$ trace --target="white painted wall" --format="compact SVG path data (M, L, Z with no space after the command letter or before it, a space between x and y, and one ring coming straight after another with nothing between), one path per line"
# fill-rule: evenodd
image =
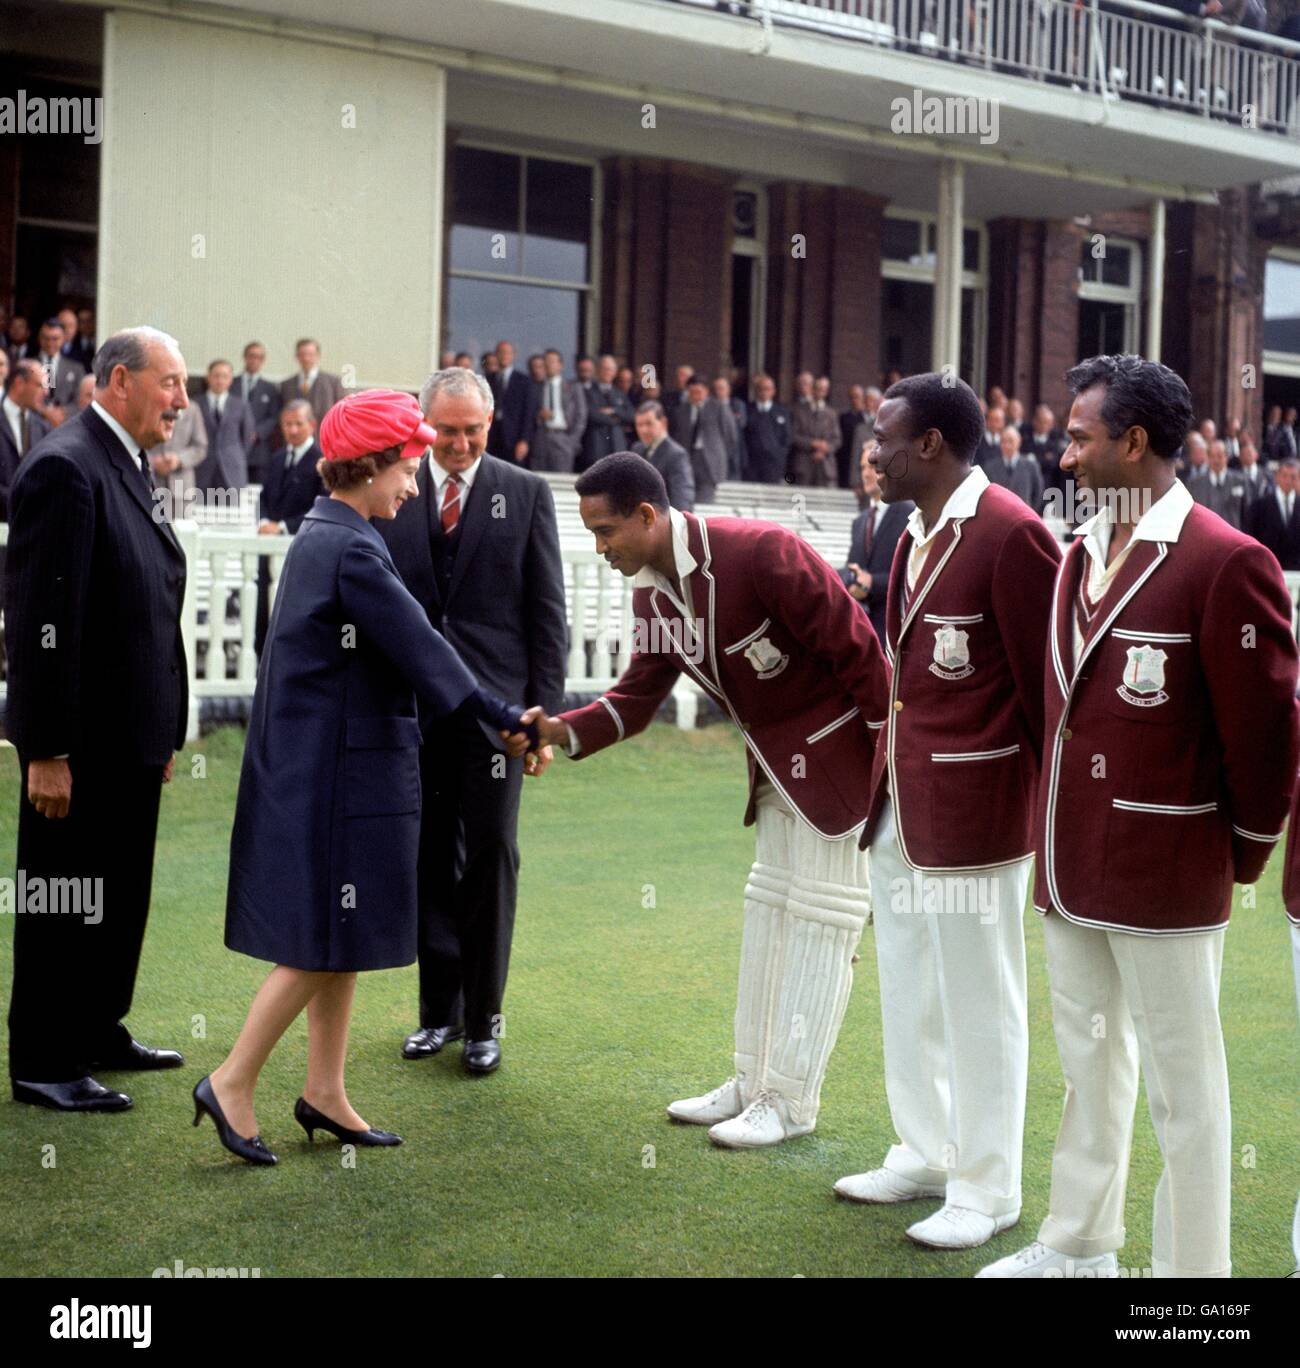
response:
M177 335L192 374L220 355L237 364L244 343L255 337L267 345L267 375L280 380L294 369L293 342L302 334L321 340L323 367L356 384L416 388L436 360L442 242L445 81L442 69L427 62L138 13L106 14L104 82L106 133L102 150L99 288L100 336L128 324L149 323ZM347 127L347 106L355 110L355 127Z

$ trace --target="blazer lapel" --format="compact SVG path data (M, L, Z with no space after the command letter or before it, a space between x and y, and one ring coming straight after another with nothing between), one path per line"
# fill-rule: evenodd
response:
M1142 540L1134 545L1089 625L1074 673L1075 678L1094 648L1110 628L1121 611L1168 555L1167 543Z
M921 575L911 596L908 611L902 622L898 632L898 641L907 632L923 604L924 600L960 541L963 519L957 518L949 521L936 537L927 556ZM900 537L898 549L902 556L900 574L906 574L906 559L912 548L912 539L910 535Z
M704 663L711 677L711 687L721 694L720 677L717 665L715 622L716 581L710 570L711 557L706 526L701 518L693 514L685 513L688 536L688 546L698 567L691 577L700 581L705 589L705 610L702 616L704 639ZM692 605L700 619L699 607L693 585Z
M130 498L154 527L172 552L183 560L184 556L171 525L162 514L162 501L155 501L147 494L139 466L128 456L121 443L92 410L86 409L86 421L115 468Z
M485 454L480 460L480 466L472 489L466 502L456 535L461 539L456 554L447 596L449 605L456 594L483 533L490 514L490 506L497 484L496 473ZM432 477L428 473L428 461L421 464L432 488Z
M1087 556L1086 550L1081 540L1076 539L1068 549L1058 568L1055 584L1050 635L1053 675L1063 698L1069 694L1070 681L1074 673L1074 601Z

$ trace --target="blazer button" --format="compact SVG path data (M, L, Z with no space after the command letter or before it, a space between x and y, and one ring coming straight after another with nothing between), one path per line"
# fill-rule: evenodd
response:
M1062 731L1062 740L1068 741L1072 739L1072 731L1067 728Z
M897 713L902 710L904 706L902 700L895 700L894 705L894 709Z

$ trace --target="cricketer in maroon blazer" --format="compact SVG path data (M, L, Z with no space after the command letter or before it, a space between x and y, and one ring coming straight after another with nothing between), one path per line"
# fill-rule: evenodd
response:
M611 690L588 706L560 715L579 739L578 760L646 728L683 671L700 685L742 731L747 747L750 793L744 824L753 824L756 757L786 800L820 836L835 840L854 832L865 816L875 734L868 724L881 724L887 704L887 668L880 645L869 622L834 571L802 538L776 525L748 519L698 517L672 510L674 529L683 529L696 568L688 575L694 610L702 628L701 650L681 638L678 610L660 589L637 585L632 596L636 648L626 671Z
M1284 859L1283 878L1283 897L1287 916L1294 923L1300 926L1300 782L1296 788L1290 813Z
M992 868L1032 855L1032 810L1042 744L1043 665L1054 577L1060 557L1056 542L1035 512L1005 488L985 484L973 516L955 517L940 529L924 563L904 619L900 596L914 537L905 532L895 549L886 608L887 648L893 669L885 744L877 748L872 775L870 810L860 844L870 844L887 797L892 797L899 848L910 866L924 870Z
M1161 935L1213 929L1228 921L1233 883L1251 884L1259 877L1282 830L1295 786L1300 745L1295 699L1297 658L1288 592L1273 554L1183 493L1165 494L1189 505L1175 539L1137 541L1090 623L1077 668L1073 648L1074 603L1088 553L1080 539L1066 552L1056 584L1047 675L1044 773L1037 806L1035 907L1106 929Z

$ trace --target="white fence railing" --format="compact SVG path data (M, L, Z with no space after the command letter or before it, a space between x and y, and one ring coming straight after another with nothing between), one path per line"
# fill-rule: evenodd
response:
M753 0L732 8L749 19L809 30L1037 80L1233 121L1243 126L1296 135L1300 86L1300 44L1217 22L1200 20L1143 0L1084 0L811 0ZM706 0L683 0L701 6Z
M202 699L251 697L256 683L257 665L254 643L259 558L268 557L272 596L292 539L213 527L182 519L175 528L187 558L187 587L182 612L182 629L189 671L190 701L189 737L198 739ZM562 545L569 636L565 688L569 694L597 694L610 688L626 667L632 650L632 584L594 552ZM701 692L685 677L674 690L678 727L694 728ZM1293 633L1300 629L1300 572L1284 573L1291 599ZM7 543L8 526L0 522L0 546ZM6 688L0 681L0 700Z

